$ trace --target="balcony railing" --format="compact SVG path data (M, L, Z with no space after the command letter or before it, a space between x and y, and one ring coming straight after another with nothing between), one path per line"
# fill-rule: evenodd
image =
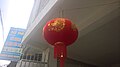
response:
M48 67L48 62L37 61L31 60L23 59L19 61L16 67Z
M29 52L25 52L27 53L26 55L25 53L21 55L20 62L19 60L16 66L17 67L48 67L48 63L49 53L49 48L45 50L44 50L40 53L41 52L28 54Z

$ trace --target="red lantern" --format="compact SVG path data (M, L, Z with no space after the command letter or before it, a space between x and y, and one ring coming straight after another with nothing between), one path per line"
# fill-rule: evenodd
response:
M49 23L48 21L44 27L43 31L44 35L44 37L47 41L48 43L54 46L54 58L56 58L60 60L60 67L64 67L64 61L67 56L66 53L67 53L67 49L66 49L68 45L72 44L77 39L78 35L78 31L75 25L76 24L73 24L70 20L62 18L56 18L52 20L49 21Z

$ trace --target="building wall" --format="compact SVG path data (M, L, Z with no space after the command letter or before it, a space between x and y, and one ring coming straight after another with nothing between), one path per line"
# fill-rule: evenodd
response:
M120 64L114 64L110 67L120 67Z
M57 67L57 61L58 60L54 59L54 52L52 46L50 49L49 59L48 63L49 67Z
M50 0L35 0L34 3L33 8L31 12L31 13L27 27L28 28L34 21L38 15L44 8Z
M107 65L99 66L102 67L120 67L120 62L119 64L115 64Z
M78 61L71 59L67 58L65 62L65 67L98 67L93 65L92 65ZM59 65L58 63L58 67L61 67ZM58 62L59 64L59 61Z
M85 63L78 61L70 59L67 59L65 65L65 67L96 67L96 66Z

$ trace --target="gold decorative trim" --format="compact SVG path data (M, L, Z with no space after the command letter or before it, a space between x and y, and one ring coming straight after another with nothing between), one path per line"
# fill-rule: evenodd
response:
M55 31L58 32L62 30L63 30L63 29L65 26L65 19L60 18L56 18L58 19L55 19L55 21L51 23L48 24L49 29L47 30L51 31Z

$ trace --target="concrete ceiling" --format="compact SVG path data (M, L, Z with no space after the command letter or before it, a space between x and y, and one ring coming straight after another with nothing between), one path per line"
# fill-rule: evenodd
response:
M119 19L120 17L117 18L106 24L98 28L97 28L94 30L79 38L74 45L69 46L68 49L68 56L73 58L77 60L80 60L85 62L94 64L101 65L113 64L120 63L120 25L119 27L120 23L120 19Z
M60 17L60 14L62 17L66 17L71 20L78 26L79 32L79 37L77 41L72 45L68 47L68 57L80 61L92 64L99 65L105 65L109 64L120 63L120 42L120 19L119 19L120 17L119 0L61 0L61 1L59 0L53 8L47 14L41 22L42 23L37 22L39 23L35 28L37 29L30 32L32 33L27 37L31 37L30 38L26 40L26 43L30 45L33 45L34 43L34 47L35 47L43 49L50 46L48 44L44 39L42 33L42 29L46 22L51 19L56 17ZM62 15L59 13L62 12Z

